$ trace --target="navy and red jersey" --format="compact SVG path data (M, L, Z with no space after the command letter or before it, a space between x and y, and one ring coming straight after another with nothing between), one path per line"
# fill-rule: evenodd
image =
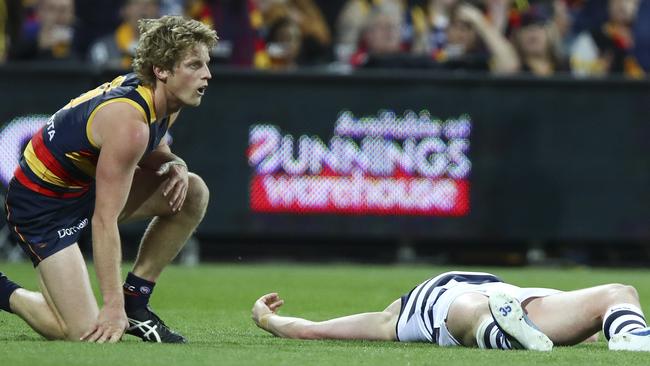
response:
M73 198L83 196L94 184L96 166L100 150L92 137L91 128L95 114L108 104L120 102L128 103L141 112L143 120L149 125L149 141L146 154L155 149L163 138L169 126L169 117L158 119L155 113L152 88L143 85L134 73L117 77L112 82L106 83L75 98L51 117L46 125L35 134L25 149L19 165L14 174L17 181L30 190L52 198Z

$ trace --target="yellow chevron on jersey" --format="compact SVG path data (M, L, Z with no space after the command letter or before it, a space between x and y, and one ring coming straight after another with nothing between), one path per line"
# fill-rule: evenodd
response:
M31 140L27 145L24 152L24 158L28 166L32 171L35 174L41 179L51 184L61 187L66 187L68 186L65 181L52 172L41 160L39 160L35 152Z
M92 156L88 154L81 152L71 152L66 154L66 157L70 159L70 160L74 165L85 173L89 176L95 176L96 166Z

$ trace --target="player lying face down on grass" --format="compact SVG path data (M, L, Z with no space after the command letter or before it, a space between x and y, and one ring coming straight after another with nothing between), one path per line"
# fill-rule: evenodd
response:
M216 43L216 33L202 23L180 17L168 16L140 21L140 37L134 61L134 72L117 78L79 96L55 113L44 128L35 134L28 144L7 191L5 208L8 225L14 237L32 261L39 275L40 293L25 290L0 273L0 309L17 314L40 334L49 339L82 340L94 342L117 342L125 332L151 342L184 343L186 338L167 327L147 304L155 283L165 266L171 262L203 218L209 198L208 188L200 177L189 172L186 163L171 151L166 135L183 106L199 106L211 76L208 66L209 51ZM153 218L142 239L134 266L122 286L120 266L122 257L118 223ZM93 257L103 302L100 308L92 292L85 263L77 242L81 232L92 225Z
M650 351L650 329L646 324L635 288L619 284L609 284L567 292L546 288L524 288L505 283L493 274L478 272L447 272L427 280L414 288L407 294L396 300L382 311L357 314L318 322L295 317L279 316L277 312L284 302L276 293L266 294L256 301L252 310L252 317L257 326L279 337L302 339L347 339L434 343L440 346L459 346L495 349L523 349L539 351L551 351L554 345L567 346L595 339L602 328L610 350Z

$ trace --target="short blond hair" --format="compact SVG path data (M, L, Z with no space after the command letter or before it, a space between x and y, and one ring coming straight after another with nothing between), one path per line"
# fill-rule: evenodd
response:
M177 16L164 16L158 19L143 19L139 21L140 36L133 63L133 69L144 85L155 85L156 78L153 71L153 66L158 66L165 70L172 71L175 65L184 57L186 53L198 44L205 44L209 50L215 46L218 39L216 32L206 25L198 21Z

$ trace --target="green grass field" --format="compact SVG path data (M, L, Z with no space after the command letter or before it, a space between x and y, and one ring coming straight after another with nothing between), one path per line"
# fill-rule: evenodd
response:
M317 320L358 312L380 310L424 279L452 268L425 266L294 265L289 264L213 264L194 267L170 267L163 275L153 296L152 305L166 322L188 337L191 343L186 345L167 345L145 344L130 336L117 345L80 344L44 341L14 315L0 312L0 366L38 365L215 365L399 365L534 365L538 364L561 365L650 365L650 353L608 352L605 341L568 348L557 347L552 353L536 353L525 351L491 351L457 348L441 348L428 344L412 344L391 342L335 341L305 341L278 339L256 328L250 318L250 309L254 300L264 293L278 291L287 301L281 313ZM554 287L567 290L610 282L619 282L636 286L640 293L646 313L650 313L650 270L567 269L455 267L454 270L481 270L498 274L508 282L524 286ZM35 273L29 264L0 263L0 270L27 288L36 289Z

